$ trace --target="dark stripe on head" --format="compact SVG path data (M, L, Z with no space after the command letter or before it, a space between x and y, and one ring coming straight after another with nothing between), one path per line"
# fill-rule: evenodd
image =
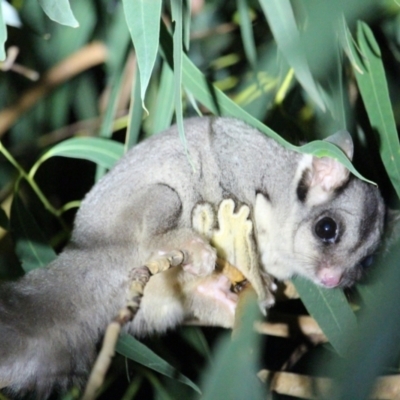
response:
M308 169L305 169L302 174L301 180L300 178L296 191L297 195L297 196L300 202L304 203L307 197L307 196L309 189L309 173L310 173Z
M366 241L371 234L376 228L380 214L378 197L377 196L376 189L371 186L367 186L367 191L364 195L363 210L363 217L361 220L359 228L359 233L360 241L362 242Z
M356 244L351 250L352 251L356 250L365 243L372 234L378 229L380 223L379 220L381 218L382 212L380 205L380 201L379 196L377 189L370 185L367 185L366 190L364 191L362 212L360 221L359 230L359 239Z

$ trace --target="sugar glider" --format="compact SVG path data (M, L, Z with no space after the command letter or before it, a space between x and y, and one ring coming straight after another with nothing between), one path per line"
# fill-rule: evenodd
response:
M193 315L218 325L229 326L232 322L234 296L229 291L229 281L214 272L216 251L206 234L193 227L194 213L203 207L216 216L222 202L229 200L238 211L243 206L247 207L261 276L271 275L279 279L287 279L294 275L302 275L319 285L330 287L352 285L361 274L363 260L376 250L382 233L385 208L377 187L354 178L340 163L328 158L318 158L287 150L276 142L236 119L208 117L186 120L187 152L181 143L176 126L145 141L131 149L112 170L101 179L85 197L77 214L71 240L54 262L42 269L32 271L16 282L7 282L0 285L0 387L7 387L7 393L35 392L39 398L44 398L53 390L64 390L74 384L81 385L87 377L96 353L96 346L107 325L127 301L131 271L161 253L178 249L185 254L185 264L152 277L145 288L140 311L129 327L130 332L139 335L166 331ZM352 157L352 144L347 137L342 146L348 155Z

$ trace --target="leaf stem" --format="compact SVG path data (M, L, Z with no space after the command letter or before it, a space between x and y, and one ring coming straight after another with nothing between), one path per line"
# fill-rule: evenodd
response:
M64 229L68 229L67 228L64 222L60 217L63 211L63 207L59 210L53 207L46 197L40 189L35 181L32 176L30 176L14 158L3 145L0 141L0 153L4 155L4 156L16 169L19 173L22 178L26 180L39 199L47 210L52 214L59 219L60 222Z

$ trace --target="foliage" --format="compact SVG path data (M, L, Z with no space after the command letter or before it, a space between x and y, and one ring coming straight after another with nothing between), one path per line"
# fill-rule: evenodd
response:
M0 130L2 158L0 162L0 224L3 228L1 239L0 277L16 276L30 269L43 266L68 239L76 207L86 191L125 151L139 140L160 131L176 121L184 144L183 117L209 113L239 117L292 150L337 158L355 174L378 183L389 204L396 205L400 189L400 148L396 127L399 116L399 84L400 6L393 0L312 1L266 0L208 1L114 0L38 0L2 1L0 11ZM357 313L340 290L322 290L298 279L293 280L308 311L316 319L333 347L308 352L308 358L296 366L300 372L316 373L312 366L316 361L324 372L338 375L337 398L365 399L376 375L398 368L399 341L396 337L397 323L396 257L389 250L388 257L379 257L372 282L359 284L356 291ZM119 344L119 351L136 362L129 368L134 377L122 398L126 399L150 393L156 398L198 398L196 382L209 398L225 395L232 399L231 384L237 399L263 396L244 371L255 371L257 366L281 368L280 358L294 345L288 339L278 342L279 356L270 348L275 339L268 337L262 359L260 337L249 330L233 345L228 345L229 338L216 329L201 330L187 327L167 338L149 339L145 345L123 337ZM355 169L335 146L321 140L341 128L352 132L356 147ZM297 313L300 305L294 301L283 305L284 312ZM260 357L240 357L240 350L247 346ZM221 342L211 356L209 346L216 340ZM321 361L328 355L335 359L328 366ZM110 373L111 387L118 378ZM305 140L310 143L300 146L293 145ZM371 329L375 321L381 321L377 328ZM9 245L11 233L15 246ZM180 355L182 345L188 351ZM171 365L180 365L180 373ZM121 367L116 361L115 372ZM369 384L356 385L360 380Z

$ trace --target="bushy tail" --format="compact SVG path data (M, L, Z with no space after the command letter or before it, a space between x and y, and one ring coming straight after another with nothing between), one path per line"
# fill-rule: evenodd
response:
M47 267L30 272L18 281L0 284L0 388L5 387L6 392L13 394L21 394L32 391L42 400L55 390L63 391L74 385L80 386L85 382L96 354L96 346L110 320L124 303L127 280L123 263L116 252L94 249L85 251L69 248Z

